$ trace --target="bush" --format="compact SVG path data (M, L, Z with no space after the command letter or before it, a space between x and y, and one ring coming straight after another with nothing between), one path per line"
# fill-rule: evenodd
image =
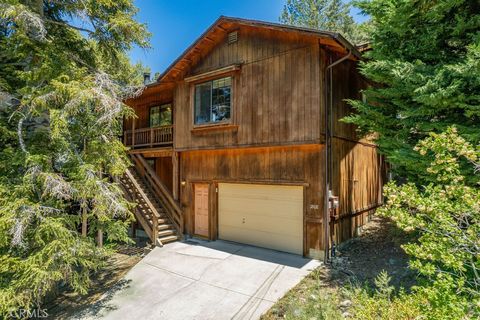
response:
M389 286L390 278L386 272L380 273L375 282L377 288L374 290L368 287L354 287L346 290L345 294L353 303L352 308L350 311L355 319L370 320L393 320L416 319L421 319L422 314L422 308L421 306L424 301L420 300L414 295L408 295L402 289L399 293L395 294L393 286Z
M354 296L357 301L354 312L359 319L478 319L480 315L480 193L478 186L470 186L466 184L461 168L466 162L478 171L479 167L480 152L459 136L455 128L451 127L445 133L439 134L432 133L429 138L421 141L414 149L422 155L433 159L427 171L436 182L421 187L411 183L400 185L391 182L385 188L386 206L379 210L379 214L390 218L404 231L417 234L417 240L402 246L411 257L410 266L418 271L421 278L420 286L413 288L412 294L408 295L403 292L393 296L386 275L381 274L377 283L378 289L374 293L364 289L354 289Z

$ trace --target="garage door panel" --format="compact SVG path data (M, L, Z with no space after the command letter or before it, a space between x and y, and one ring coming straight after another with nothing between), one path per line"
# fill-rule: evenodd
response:
M219 238L290 252L303 254L303 187L289 186L242 184L222 184L219 187Z
M222 184L223 188L223 195L226 197L231 197L236 198L239 192L246 197L253 199L265 200L269 200L288 201L294 200L303 201L303 188L294 186L286 186L264 185L242 184L244 185L236 184L238 185L230 184ZM289 191L288 192L284 192L283 188ZM277 193L274 191L280 191Z
M224 231L228 236L228 240L236 242L244 243L276 250L300 254L302 253L302 246L299 242L298 237L293 237L286 235L274 234L266 232L255 230L251 230L247 233L250 235L246 239L244 230L235 227L231 227L225 226Z
M269 216L259 216L252 214L240 213L237 215L224 215L222 218L222 225L231 227L236 226L250 230L260 230L272 233L292 235L297 235L303 231L302 222L301 220L297 220L277 218L277 222L275 228L271 228L272 220Z
M229 215L248 214L266 217L270 219L274 219L281 218L293 220L303 220L302 207L303 209L303 203L294 204L290 203L282 204L277 204L270 202L253 202L255 201L246 202L249 200L237 201L228 201L229 206L227 207L223 206L222 208L225 215ZM268 210L264 209L268 206ZM296 215L292 215L295 211Z

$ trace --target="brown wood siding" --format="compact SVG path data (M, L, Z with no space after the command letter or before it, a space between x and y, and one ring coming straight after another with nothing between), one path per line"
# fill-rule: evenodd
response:
M155 158L155 169L156 173L160 179L166 186L172 193L173 187L172 189L173 181L173 171L172 158L170 157L157 157L159 158Z
M186 225L185 231L193 235L193 192L192 188L194 183L207 182L211 184L212 195L211 200L214 207L211 211L211 238L215 239L217 235L217 223L215 183L222 182L252 183L261 184L292 184L305 185L305 241L306 255L310 248L319 250L323 247L322 238L315 236L320 232L322 223L318 223L322 215L324 172L320 172L320 164L324 159L324 149L322 145L304 145L302 146L258 148L183 152L180 156L181 172L181 181L186 182L181 188L181 203L184 209Z
M339 196L339 211L340 217L335 226L335 242L339 243L356 235L359 227L366 223L366 216L372 211L367 209L376 207L382 203L383 171L384 173L383 161L372 141L358 136L354 125L344 122L340 120L353 112L352 108L344 99L361 99L361 90L366 87L366 83L357 70L357 61L345 61L333 68L332 72L333 78L332 84L333 92L332 121L331 172L333 194ZM332 54L333 61L342 57L336 54Z
M175 132L175 148L179 150L197 149L219 147L244 146L295 143L319 143L323 141L320 116L324 100L321 95L323 84L324 51L319 49L318 43L309 43L298 38L292 40L268 38L265 34L249 34L241 31L237 42L229 45L224 41L216 47L192 70L191 74L196 74L221 68L236 63L242 62L241 70L234 73L232 109L232 123L238 125L238 129L211 132L203 134L192 134L193 122L192 84L180 82L175 91L175 120L182 126L177 126Z
M345 99L362 99L361 90L367 87L366 81L362 77L357 70L358 62L349 60L343 62L340 64L333 67L332 74L333 95L332 116L333 124L332 129L333 135L337 137L368 142L369 141L358 136L355 125L343 122L342 119L352 113L353 109ZM333 61L342 57L340 56L332 54Z
M357 228L365 223L364 216L371 208L375 208L382 203L383 171L384 173L383 160L377 151L376 147L353 142L342 139L334 138L332 142L332 187L334 194L339 196L339 213L340 219L337 221L335 230L336 244L350 238L356 234Z
M173 102L173 88L168 88L168 89L146 95L142 95L137 98L128 102L128 104L134 111L136 115L136 118L126 118L124 121L124 130L132 130L132 121L135 121L135 129L144 128L149 128L149 117L150 107Z
M310 38L263 30L254 32L248 28L240 28L237 42L228 45L224 39L211 50L200 52L198 56L189 62L189 67L182 68L183 76L193 76L240 63L241 69L233 73L232 104L232 126L223 129L203 131L193 130L193 84L181 80L167 84L159 89L153 89L128 103L134 108L138 118L135 124L136 128L148 127L149 106L173 102L174 134L174 151L178 153L178 181L179 199L184 208L186 232L193 234L193 183L209 183L209 205L210 209L209 238L215 239L217 235L217 194L215 190L216 183L221 182L287 184L305 184L305 219L304 230L306 255L312 254L311 250L324 250L322 221L324 206L325 165L324 132L325 102L325 85L329 78L325 74L326 64L343 57L326 49ZM344 99L361 97L360 90L366 86L357 69L357 61L345 61L333 68L332 94L333 100L333 127L331 175L333 192L340 197L340 218L335 225L335 241L339 243L355 235L359 227L365 223L371 208L381 203L384 166L376 148L368 139L359 139L354 126L338 121L353 111ZM157 171L162 181L172 181L172 172L163 170ZM172 167L171 158L161 161L161 167ZM125 129L131 129L131 120L126 120Z

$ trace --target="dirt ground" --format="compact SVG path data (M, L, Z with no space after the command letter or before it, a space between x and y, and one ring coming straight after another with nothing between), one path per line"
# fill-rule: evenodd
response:
M336 280L341 283L345 281L356 281L362 284L366 282L373 285L375 277L382 271L386 271L392 279L390 284L397 288L402 287L408 290L415 282L415 275L413 271L408 268L408 257L400 246L409 240L402 231L397 229L389 220L380 217L374 216L372 220L363 227L362 235L356 238L351 239L338 246L336 257L332 261L330 269L332 280Z
M45 307L49 315L47 319L67 319L80 312L87 307L95 304L106 291L115 291L114 289L123 285L121 280L128 271L141 260L145 253L145 249L129 246L125 246L118 249L118 252L113 255L108 262L108 266L98 274L94 276L90 292L84 296L67 291L62 292L51 301L47 303Z

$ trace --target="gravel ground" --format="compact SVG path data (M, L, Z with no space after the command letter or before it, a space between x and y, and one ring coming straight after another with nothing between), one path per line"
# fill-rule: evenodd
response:
M333 260L330 269L333 278L341 282L347 280L362 283L366 282L372 285L375 278L382 271L386 271L392 279L390 284L397 288L402 287L408 290L415 282L415 275L413 271L408 268L408 257L400 246L409 240L405 235L386 219L375 216L369 223L365 225L361 236L349 240L339 245L336 256Z

